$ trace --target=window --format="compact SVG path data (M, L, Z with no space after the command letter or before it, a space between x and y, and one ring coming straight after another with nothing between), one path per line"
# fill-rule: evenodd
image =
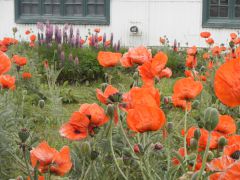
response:
M240 0L203 0L203 27L207 27L226 28L239 28L240 26Z
M48 20L53 23L61 23L84 24L109 24L110 18L110 0L15 0L15 19L16 23L35 23L39 21L44 21Z

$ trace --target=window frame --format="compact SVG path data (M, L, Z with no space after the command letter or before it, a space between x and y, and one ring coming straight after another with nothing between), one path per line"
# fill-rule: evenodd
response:
M104 0L104 16L94 16L86 15L87 7L87 0L83 0L83 4L84 8L83 8L85 16L75 16L77 17L71 16L61 16L63 15L57 16L35 15L27 16L21 16L20 13L20 6L21 2L18 0L14 0L15 8L15 23L20 24L34 24L38 22L44 22L48 20L52 23L56 24L60 24L69 23L79 25L109 25L110 23L110 0ZM64 1L65 0L61 0L61 8L60 10L62 15L64 9L63 5ZM41 14L42 14L41 9L39 9ZM42 6L42 5L43 4L39 5Z
M225 28L232 29L239 28L240 26L240 18L238 19L234 18L234 10L235 0L229 0L229 7L228 11L229 15L229 18L220 17L212 18L209 17L209 4L210 0L203 0L202 13L202 27L205 28Z

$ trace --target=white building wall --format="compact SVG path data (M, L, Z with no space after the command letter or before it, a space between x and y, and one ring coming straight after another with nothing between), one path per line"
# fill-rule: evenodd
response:
M159 37L166 35L172 44L175 38L182 46L186 46L186 42L190 45L205 46L204 40L199 37L199 33L202 31L210 31L213 35L213 37L218 44L222 43L226 43L230 33L238 30L236 29L210 29L202 28L202 0L111 0L110 25L108 26L101 26L85 25L75 26L75 28L79 28L81 36L85 36L89 28L101 27L102 31L110 34L113 31L115 40L121 40L122 45L129 46L135 46L141 44L151 46L155 46L159 45ZM37 32L35 25L29 25L15 24L14 19L14 0L0 0L0 39L6 36L12 36L12 27L17 27L19 31L17 37L19 38L20 33L24 38L24 30L31 28L36 32ZM129 30L131 26L136 24L140 29L140 35L132 35Z

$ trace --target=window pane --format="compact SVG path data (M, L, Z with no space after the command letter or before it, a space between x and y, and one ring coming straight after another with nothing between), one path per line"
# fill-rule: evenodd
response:
M210 6L210 16L213 17L218 17L218 6Z
M220 0L220 4L223 5L228 5L228 0Z
M218 0L211 0L210 3L211 4L216 4L217 5L218 4Z
M240 5L240 0L236 0L236 5Z
M95 5L88 5L88 10L87 8L88 14L89 15L95 15Z
M72 15L74 16L75 15L77 16L82 15L83 11L82 6L82 0L66 0L65 3L65 13L67 16Z
M96 14L99 15L104 15L104 5L97 5L97 9Z
M44 14L49 15L60 15L60 2L61 4L60 0L44 0Z
M240 18L240 7L235 7L235 17Z
M226 6L222 6L224 7L220 7L220 17L228 17L228 7Z
M39 1L37 0L22 0L21 3L21 14L26 15L34 15L39 14Z

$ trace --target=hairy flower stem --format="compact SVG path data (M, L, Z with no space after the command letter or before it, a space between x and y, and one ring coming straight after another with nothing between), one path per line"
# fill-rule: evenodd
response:
M114 162L119 172L125 180L127 180L128 179L123 172L120 167L118 163L114 152L113 145L112 135L113 125L113 119L111 119L110 132L109 140L110 142L110 147Z
M27 170L28 174L30 178L30 180L34 180L31 174L28 162L27 163L26 151L25 147L23 147L22 146L23 156Z
M196 152L196 156L192 170L194 171L197 163L198 152L199 146L199 142L197 145Z
M203 172L205 168L207 159L207 155L209 150L211 138L211 132L209 132L207 144L204 154L202 162L202 165L198 175L197 180L199 180L202 175Z
M187 156L187 144L186 140L187 136L187 131L186 133L187 129L187 113L188 115L187 106L185 110L184 121L184 155L186 160Z

